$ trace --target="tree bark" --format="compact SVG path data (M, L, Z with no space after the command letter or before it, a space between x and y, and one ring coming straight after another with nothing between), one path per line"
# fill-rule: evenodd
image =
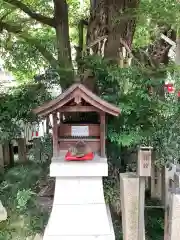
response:
M4 158L4 162L6 166L9 166L10 162L10 153L9 142L7 141L6 140L3 146L3 152Z
M164 40L160 38L158 38L148 49L148 53L151 59L151 61L154 66L155 67L159 67L161 63L162 64L167 65L169 62L169 58L168 54L171 47L171 45ZM162 28L162 34L166 35L169 38L175 42L176 40L176 32L170 27L172 26L165 26L160 28Z
M71 52L69 35L68 10L68 6L66 0L53 0L54 2L54 11L55 25L57 41L58 59L61 66L70 67L72 70Z
M4 168L4 157L3 150L3 146L4 145L0 144L0 173Z
M103 39L92 47L94 53L98 53L104 51L103 55L108 58L115 59L119 58L118 53L121 46L121 40L124 41L127 46L131 49L132 43L133 38L136 26L136 15L134 10L138 9L139 4L139 0L91 0L91 15L89 24L88 28L87 41L87 45L89 46L99 39ZM105 39L107 35L107 40Z
M58 58L59 70L58 70L61 80L61 85L62 89L65 89L71 85L74 79L73 68L71 56L71 50L69 34L68 10L68 5L66 0L53 0L54 4L54 13L55 25L57 44L57 48Z

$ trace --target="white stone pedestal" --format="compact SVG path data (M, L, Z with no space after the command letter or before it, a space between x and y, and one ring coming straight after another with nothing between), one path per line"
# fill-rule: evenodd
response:
M96 156L92 161L70 162L64 161L64 155L60 159L53 159L50 168L50 174L52 177L56 177L56 182L54 200L53 206L49 221L45 231L43 240L111 240L115 240L114 232L109 209L105 203L103 191L102 176L108 176L108 169L107 160Z

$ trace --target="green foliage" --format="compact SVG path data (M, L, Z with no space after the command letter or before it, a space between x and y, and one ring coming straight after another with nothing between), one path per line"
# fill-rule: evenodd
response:
M8 219L0 223L0 239L4 240L21 239L25 240L27 236L35 235L35 234L43 231L48 219L48 213L40 209L37 199L37 195L36 195L39 190L38 181L47 176L47 170L48 165L40 164L30 162L26 165L18 165L13 168L8 170L3 177L3 180L0 184L0 198L3 204L8 212Z
M174 0L170 0L162 1L164 0L154 1L146 0L142 0L138 12L140 17L142 17L142 20L148 20L157 25L158 24L162 24L162 23L176 26L179 25L180 19L180 5L178 1Z
M115 65L110 64L109 62L97 57L89 57L84 60L84 67L92 69L98 81L99 94L105 99L112 103L116 104L121 110L121 115L117 118L113 118L109 117L108 122L108 141L114 144L114 148L118 149L114 152L122 152L124 148L135 149L140 145L150 145L156 150L159 160L163 159L163 163L167 161L172 161L177 160L179 153L180 155L179 135L180 131L179 124L179 104L177 100L176 93L171 96L166 96L165 98L159 95L158 88L163 90L162 79L155 77L143 69L132 67L134 68L126 68L122 69ZM151 85L154 89L154 93L150 94L148 89ZM112 160L111 154L116 158L116 167L117 165L117 161L120 161L119 156L115 157L113 153L109 153ZM160 75L161 69L157 70L155 76Z
M1 199L8 207L8 205L17 204L14 201L16 198L18 191L22 191L25 189L30 189L36 186L34 186L34 185L42 172L42 167L35 164L30 163L26 165L18 165L15 167L7 171L4 176L4 179L1 184L0 193ZM23 180L26 179L26 181Z
M167 1L161 0L157 1L145 0L141 0L139 8L133 10L133 14L138 17L137 18L137 25L135 33L133 40L134 48L148 47L152 42L153 38L154 40L160 37L160 33L163 28L169 26L176 31L177 31L179 27L180 17L180 5L178 1L174 0L165 0ZM128 13L129 15L129 11L127 9Z
M148 208L146 209L145 210L145 225L146 239L149 240L163 240L164 236L164 210L162 209ZM121 220L121 216L117 216L119 217L116 219L114 219L113 223L116 239L117 240L121 240L123 239L122 226L122 221L118 221ZM145 203L149 206L154 206L159 205L159 203L155 201L148 201L148 203Z
M0 2L1 6L0 17L2 19L0 23L3 30L3 23L9 24L11 28L6 31L1 31L1 58L5 61L5 65L19 80L23 81L31 78L36 74L42 72L40 71L48 66L53 67L52 64L58 65L57 56L57 37L53 27L45 23L41 20L38 21L34 19L27 14L23 12L22 8L9 4L7 0L1 0ZM180 19L180 4L175 0L158 1L142 0L138 9L124 9L123 12L119 12L119 18L114 21L123 21L124 18L135 16L137 20L137 26L133 41L135 47L140 47L148 45L151 41L153 37L158 35L160 26L171 25L175 30L178 28ZM82 1L68 0L68 13L69 21L70 37L72 44L77 44L78 40L78 24L80 19L88 19L90 7L89 0ZM23 0L22 3L26 4L30 12L40 14L47 18L53 18L54 12L54 5L49 1L41 1ZM18 29L18 31L14 31L14 29ZM51 61L54 56L55 58Z
M164 211L161 209L149 209L145 211L145 217L146 229L146 233L148 237L147 239L150 240L163 240L164 236Z
M31 18L21 10L18 8L6 3L6 1L2 0L0 1L1 7L0 16L5 22L14 27L20 30L19 34L11 33L14 31L1 31L1 57L4 61L4 65L8 70L13 72L13 74L18 80L22 81L26 81L33 78L32 77L43 69L50 65L48 58L46 59L43 53L40 48L42 47L44 48L44 52L48 52L54 54L56 53L55 38L56 40L55 32L52 28L39 22L38 22ZM33 11L41 12L48 17L52 17L53 13L53 7L49 1L36 1L28 0L26 1L21 1L25 4Z
M50 96L46 90L46 87L42 84L40 83L36 84L28 83L30 84L26 84L20 85L21 86L15 88L11 91L6 94L1 95L0 98L0 141L3 141L8 139L12 139L19 136L21 131L22 121L25 123L29 122L33 122L36 118L34 114L32 113L32 109L40 105L47 100L50 99Z
M119 225L119 221L117 220L116 219L113 223L114 230L115 234L116 240L123 240L123 235L122 230Z
M17 195L17 208L19 208L21 210L25 210L27 206L28 201L29 201L34 193L30 190L32 189L24 189L22 190L18 190Z
M21 8L14 5L8 4L6 0L0 0L1 7L0 16L1 19L0 26L2 25L0 35L1 33L0 57L4 60L4 64L7 69L12 72L16 79L22 82L32 79L34 75L39 74L49 66L55 68L59 65L57 58L57 38L61 38L64 36L56 36L55 28L47 24L42 20L37 21L24 12ZM80 19L87 18L89 11L89 1L83 1L83 5L80 4L80 1L68 0L68 10L70 39L73 44L77 44L78 40L78 23ZM54 5L49 1L41 1L23 0L22 3L26 5L30 12L40 14L46 18L53 19L54 15ZM5 27L6 31L4 29L2 24L7 23L10 28Z
M119 189L120 187L118 183L117 182L116 178L111 176L112 177L104 178L104 186L105 200L107 203L111 203L115 202L120 201L119 196L120 198Z
M3 54L2 59L5 60L4 63L4 67L13 73L13 74L18 81L23 82L27 82L27 80L31 79L38 73L49 65L48 61L44 61L44 59L42 55L38 50L36 46L32 43L26 42L25 40L19 39L15 41L13 37L9 38L9 34L8 36L6 32L3 37L1 42L1 47L3 47L7 50ZM54 43L55 39L54 32L50 31L51 30L44 28L42 31L42 28L35 31L36 35L34 36L39 42L43 42L43 44L46 48L48 50L53 53L55 45Z

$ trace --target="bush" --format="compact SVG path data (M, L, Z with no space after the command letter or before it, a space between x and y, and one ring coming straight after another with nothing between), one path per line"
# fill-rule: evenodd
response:
M36 194L39 190L38 183L41 179L46 177L48 169L48 164L43 164L31 162L24 165L16 165L14 168L10 169L5 173L4 178L0 185L0 198L3 204L8 212L8 219L5 221L0 223L0 240L6 240L19 239L25 240L27 236L33 235L37 232L38 233L43 231L48 219L48 213L40 209L37 200Z

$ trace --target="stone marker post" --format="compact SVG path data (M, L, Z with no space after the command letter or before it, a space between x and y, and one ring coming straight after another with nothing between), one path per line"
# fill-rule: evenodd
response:
M146 177L150 177L151 175L151 147L140 147L139 151L138 152L138 164L137 173L139 177L139 206L138 225L138 240L144 240L144 216L145 198L145 183Z
M168 233L167 240L179 240L180 238L180 188L176 188L171 195L170 209L169 210Z
M139 179L135 173L121 173L120 176L120 190L121 204L122 218L123 236L123 240L138 240L138 209L139 189Z
M123 240L145 240L145 233L144 214L144 210L145 188L145 181L147 177L151 176L151 147L141 147L138 152L138 168L137 173L124 173L120 174L120 191L122 211Z

